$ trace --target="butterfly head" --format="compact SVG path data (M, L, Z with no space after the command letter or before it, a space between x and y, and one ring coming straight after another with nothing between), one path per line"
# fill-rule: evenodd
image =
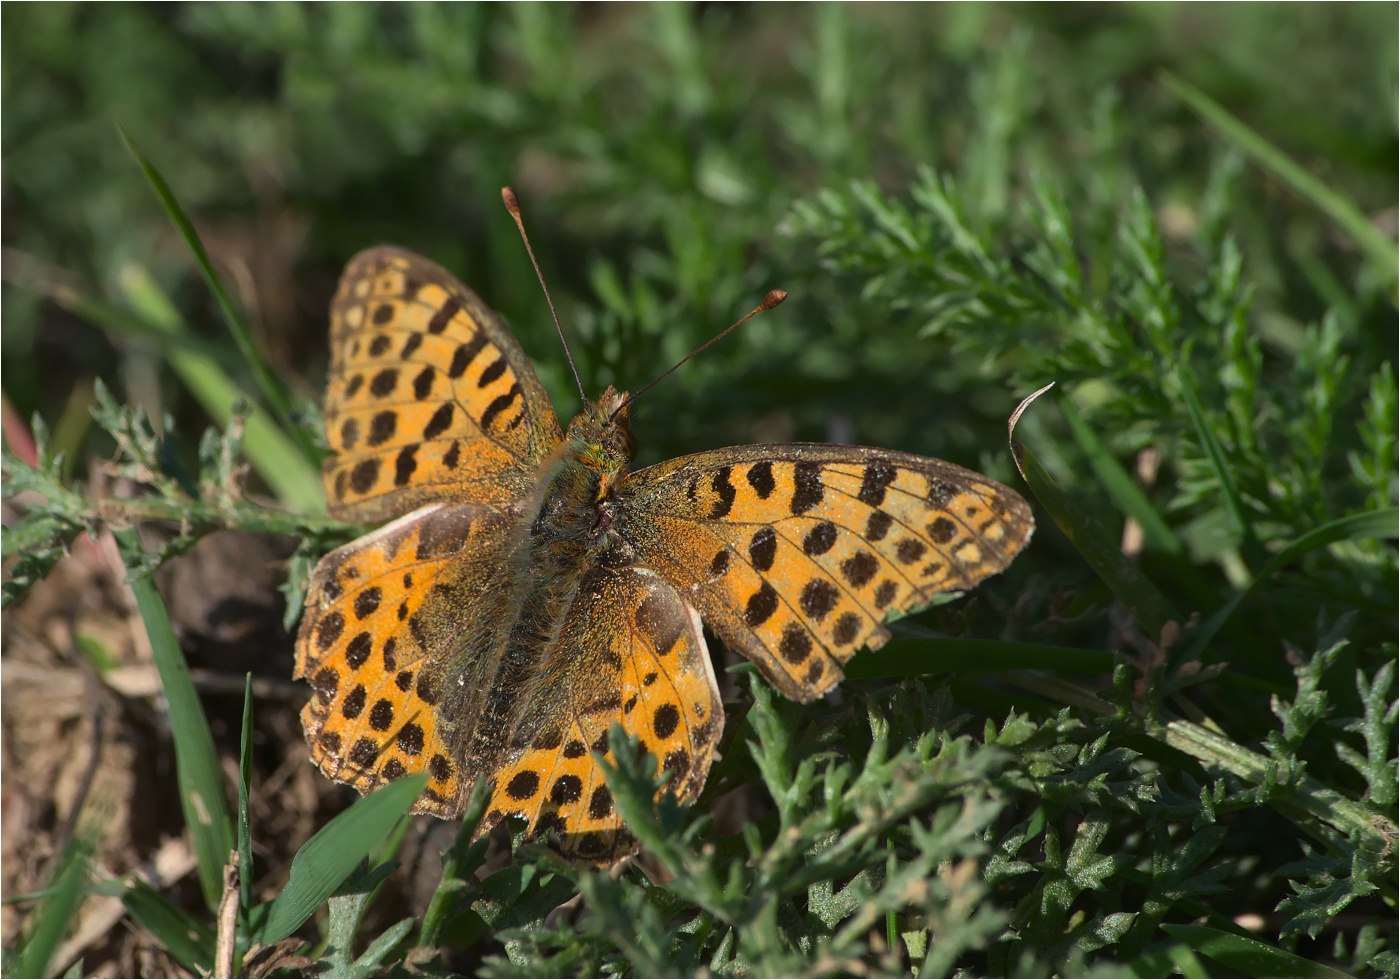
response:
M598 399L585 405L585 410L572 420L558 455L550 465L552 475L546 480L531 535L551 549L557 545L565 550L579 546L600 551L614 543L611 528L615 515L616 502L615 489L626 475L636 448L624 403L626 395L609 387Z
M568 440L585 448L585 456L596 463L600 471L616 470L620 477L634 457L637 449L636 441L630 429L630 406L626 406L627 392L618 392L611 385L594 401L586 403L585 410L573 419L568 428ZM606 492L607 486L600 488L600 494Z

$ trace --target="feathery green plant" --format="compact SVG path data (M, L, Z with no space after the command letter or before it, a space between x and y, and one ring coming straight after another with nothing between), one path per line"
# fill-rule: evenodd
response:
M554 6L252 7L194 4L170 20L145 8L5 8L7 86L7 192L34 222L7 231L6 396L34 419L37 465L4 450L5 492L23 516L3 534L7 607L50 572L77 534L115 528L166 683L183 792L206 908L186 908L136 880L119 884L130 918L187 969L275 970L318 975L453 974L465 960L487 975L1395 975L1397 404L1393 235L1379 229L1394 192L1393 38L1394 10L1235 8L1207 14L1230 55L1178 38L1176 8L1131 8L1067 19L1046 9L821 7L806 13L658 5L614 20ZM776 284L792 298L637 403L644 461L734 442L839 437L949 457L1029 488L1041 527L1025 556L977 593L898 623L888 648L854 658L839 696L804 707L776 698L749 667L706 793L689 809L663 794L659 763L612 738L614 803L650 856L609 874L570 866L517 831L510 865L486 874L487 841L471 842L486 800L478 790L423 916L369 914L393 865L367 860L413 795L403 782L361 801L303 845L276 900L254 904L248 725L246 708L236 820L230 820L216 753L150 573L215 527L298 536L285 590L290 627L318 555L364 530L320 516L314 476L320 424L308 398L324 360L320 312L298 363L255 311L220 214L297 215L315 229L298 255L324 281L357 249L389 236L457 270L509 320L565 415L572 399L528 265L495 191L515 183L589 387L643 384ZM99 384L86 449L141 492L95 500L82 478L94 463L52 453L43 421L61 409L18 366L40 349L36 294L89 324L123 370L77 355ZM43 970L76 902L71 873L39 907L5 971ZM130 127L139 172L106 126L50 130L44 114L89 118L100 109ZM114 57L96 35L126 36L151 71L98 73ZM721 836L711 805L732 791L752 809L739 834ZM1056 391L1027 408L1008 448L1000 428L1020 397L1054 380ZM161 248L163 209L197 261ZM174 528L161 545L143 544L137 525Z

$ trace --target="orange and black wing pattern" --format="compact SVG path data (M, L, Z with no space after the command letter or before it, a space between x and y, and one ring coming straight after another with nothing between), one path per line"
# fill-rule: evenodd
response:
M322 468L330 512L338 518L368 522L386 520L435 501L508 505L525 496L537 464L561 441L561 429L545 392L522 350L494 313L474 293L441 267L409 251L383 246L360 253L347 265L331 307L331 361L325 407L326 432L331 451Z
M611 724L618 723L658 760L669 776L667 785L681 800L693 800L704 786L714 749L723 732L724 715L699 616L667 581L649 569L636 567L590 569L561 628L558 642L521 698L522 711L512 729L505 763L499 767L485 823L494 825L507 816L519 816L556 835L563 853L599 864L635 850L635 843L623 828L594 752L611 759L607 738Z
M451 659L452 650L489 650L492 633L504 615L506 548L513 524L494 508L481 505L430 505L326 555L314 571L298 639L295 677L308 680L314 695L302 711L302 724L314 760L328 777L367 793L382 783L426 770L431 780L413 809L446 818L457 815L474 776L459 771L459 733L445 727L439 711L449 679L473 682L490 669L491 661L481 656Z
M1004 569L1029 540L1035 524L1029 507L1017 493L979 474L942 461L886 450L818 444L788 444L724 449L680 458L629 474L621 489L617 530L641 561L665 577L731 647L750 658L784 695L806 703L826 692L843 677L842 665L861 647L879 648L889 636L885 621L921 607L937 594L966 589Z

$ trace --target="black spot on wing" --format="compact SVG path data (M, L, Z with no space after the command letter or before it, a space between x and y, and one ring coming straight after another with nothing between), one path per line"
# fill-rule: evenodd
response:
M382 444L392 438L396 430L397 418L397 413L391 410L377 412L372 418L369 431L366 441L367 446L374 447Z
M420 444L415 444L403 447L397 457L395 463L395 473L394 482L396 486L403 486L407 484L417 467L416 454Z
M813 579L804 586L798 602L806 615L818 622L828 614L839 598L839 593L831 584L823 579Z
M455 349L448 371L449 376L454 380L461 377L487 343L487 338L484 331L480 331L471 340L461 344Z
M345 418L340 428L340 436L342 447L347 450L353 449L359 437L360 431L358 420L355 417Z
M768 620L777 609L779 604L779 597L772 585L765 581L759 589L749 597L746 605L745 620L749 627L756 628Z
M385 397L392 393L397 385L398 375L398 368L385 368L377 373L371 381L370 386L370 391L373 396L381 398Z
M483 413L480 422L480 426L483 431L489 431L492 424L498 416L508 408L522 393L521 385L517 382L505 393L499 396L492 401Z
M878 507L884 502L887 488L897 476L897 471L894 466L882 461L868 465L864 470L861 488L857 498L873 507Z
M775 559L777 546L777 536L771 527L762 527L753 536L749 545L749 557L754 568L760 572L766 572L771 568Z
M952 521L945 517L938 517L929 524L926 530L930 537L938 544L945 544L956 535L956 527Z
M891 515L881 510L875 510L869 515L864 536L869 541L873 543L879 542L885 537L893 523L893 519Z
M487 387L505 373L508 366L506 359L503 355L485 369L478 380L478 388L483 388Z
M373 614L379 607L382 596L382 590L377 586L372 586L361 591L354 600L354 611L356 618L362 620Z
M856 588L863 587L874 577L879 567L878 561L870 552L862 550L852 555L842 562L841 569L843 575L849 584Z
M794 492L790 504L790 510L793 515L800 515L821 503L824 493L824 488L820 478L821 470L820 463L801 462L794 465Z
M958 487L946 482L937 480L930 480L927 496L927 501L934 507L946 507L958 492Z
M345 653L346 662L352 669L357 670L365 663L372 651L372 636L367 632L361 632L351 639L346 648Z
M732 471L732 467L726 466L714 472L712 479L712 487L718 499L713 506L709 518L718 519L725 517L731 510L736 498L736 491L730 479Z
M796 623L792 622L785 627L779 646L779 651L786 661L794 665L804 662L812 649L812 642L806 630Z
M454 402L444 402L435 412L423 430L423 437L424 441L434 439L450 428L455 408Z
M357 463L350 474L350 487L356 493L362 495L367 494L374 486L377 480L381 462L378 456L366 458Z
M435 378L435 369L431 366L427 366L414 378L413 385L415 400L422 401L430 396Z
M456 298L449 296L447 300L440 306L431 319L427 328L428 332L434 334L441 334L446 328L449 323L461 308L460 304Z
M805 537L803 543L803 550L809 556L819 556L829 551L835 544L837 537L837 528L832 522L824 521L811 529Z
M770 462L765 461L754 464L747 470L746 477L747 481L760 499L766 500L774 490L776 485L772 473L772 466Z
M316 626L316 640L318 648L324 653L341 635L345 623L343 615L338 611L332 611Z

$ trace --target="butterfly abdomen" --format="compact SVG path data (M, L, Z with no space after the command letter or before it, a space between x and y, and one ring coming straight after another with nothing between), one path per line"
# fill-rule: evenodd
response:
M472 769L494 762L502 744L508 744L518 718L530 706L521 692L540 674L559 640L559 633L599 544L600 509L597 502L617 463L599 446L570 438L556 455L541 466L539 502L523 516L511 558L512 597L509 624L494 658L498 663L464 760Z

